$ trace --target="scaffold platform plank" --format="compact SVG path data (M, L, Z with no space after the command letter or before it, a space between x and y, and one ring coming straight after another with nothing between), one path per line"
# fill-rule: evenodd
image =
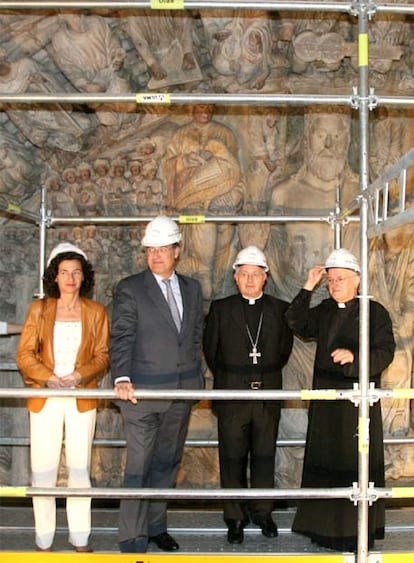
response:
M78 554L70 547L63 503L58 504L56 533L52 553L39 553L35 551L32 505L26 498L25 505L20 505L5 501L0 503L0 563L14 563L69 562L80 556L83 563L109 562L114 563L215 563L248 563L291 563L295 561L302 563L354 563L355 558L353 554L336 553L313 544L309 539L290 531L296 507L288 507L274 510L273 516L279 528L279 536L275 538L265 538L257 527L250 524L245 530L244 542L238 546L227 543L226 529L220 509L195 508L191 509L179 507L170 509L168 515L169 531L180 545L180 551L169 554L160 551L154 544L150 543L147 554L119 554L117 539L118 506L114 505L108 507L101 504L93 505L91 542L94 552L89 554ZM414 561L414 508L403 506L386 510L386 538L375 543L375 552L370 553L370 563L405 563Z

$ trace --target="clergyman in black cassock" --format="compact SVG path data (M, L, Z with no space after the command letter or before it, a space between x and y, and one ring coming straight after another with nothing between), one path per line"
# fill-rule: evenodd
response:
M292 333L283 317L289 304L263 292L268 269L264 254L257 247L251 246L240 251L234 265L234 279L240 293L212 302L206 320L204 336L204 350L206 362L214 375L214 389L254 390L282 389L282 368L288 360L292 346ZM218 433L221 487L226 488L247 488L249 478L251 488L274 488L274 472L276 441L280 414L280 401L257 401L252 396L252 400L217 400L213 405L218 418ZM277 537L277 528L271 517L273 500L250 499L246 500L225 500L224 505L224 519L228 527L228 539L230 543L241 543L243 539L243 528L251 521L261 528L263 535L270 537Z
M325 266L316 266L310 270L304 287L294 299L286 314L289 325L300 337L317 340L317 347L314 368L313 389L352 389L359 376L358 352L359 348L359 301L357 297L359 282L359 265L357 259L345 249L337 249L328 257ZM351 487L358 479L358 409L349 401L311 401L310 405L302 482L302 488L312 488ZM300 501L292 528L294 532L303 534L319 545L339 551L357 551L358 508L349 499L312 499ZM381 373L392 361L395 347L391 321L388 313L380 303L371 300L370 305L369 347L370 379L379 388ZM370 426L369 479L378 487L385 487L383 437L381 407L378 401L370 409ZM385 509L383 500L378 500L369 508L368 541L371 550L375 540L384 538ZM326 273L330 297L315 307L310 307L312 292Z

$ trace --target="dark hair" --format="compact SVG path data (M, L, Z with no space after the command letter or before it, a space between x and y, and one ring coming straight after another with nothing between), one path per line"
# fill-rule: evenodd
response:
M55 281L58 273L58 268L60 263L65 260L78 260L81 264L84 278L80 290L80 296L89 296L94 286L94 271L91 263L81 255L75 252L70 251L61 253L54 257L45 270L43 275L44 289L48 297L60 298L60 291L58 285Z

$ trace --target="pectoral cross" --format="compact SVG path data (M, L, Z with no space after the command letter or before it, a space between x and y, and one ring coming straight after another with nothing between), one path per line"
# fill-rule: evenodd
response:
M257 347L253 345L252 352L249 353L249 357L253 358L252 359L252 363L254 364L258 364L258 362L257 358L259 358L261 357L261 353L259 352L257 352Z

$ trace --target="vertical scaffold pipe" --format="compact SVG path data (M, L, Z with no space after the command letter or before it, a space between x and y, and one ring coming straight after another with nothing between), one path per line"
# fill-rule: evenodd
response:
M368 159L369 149L368 129L369 109L368 65L369 55L368 24L368 14L366 2L359 0L358 33L358 86L360 141L360 256L361 264L360 299L360 317L359 334L360 340L359 363L360 367L359 378L360 392L358 442L358 454L359 486L360 496L358 504L358 548L357 559L359 563L368 563L368 515L369 503L368 499L369 475L369 400L368 396L369 386L369 307L368 284L368 245L367 232L368 204L365 194L368 187L369 179Z
M40 299L45 297L44 289L43 284L43 274L45 267L46 236L47 224L47 190L45 185L42 185L41 190L41 204L40 213L39 236L39 260L38 283L38 293L34 296Z

